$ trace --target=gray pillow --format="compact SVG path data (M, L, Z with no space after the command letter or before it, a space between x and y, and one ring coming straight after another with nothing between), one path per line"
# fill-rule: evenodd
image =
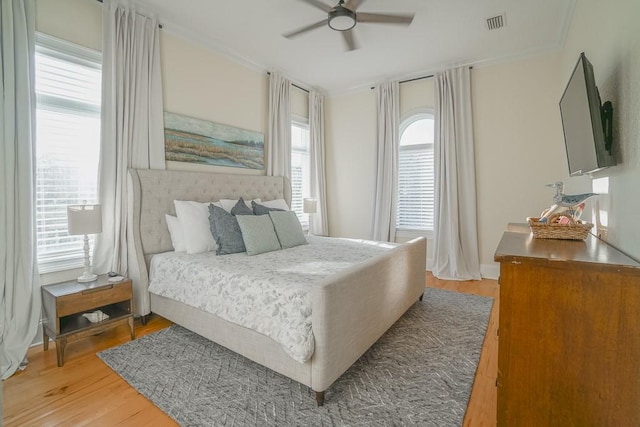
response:
M268 212L275 211L283 211L283 209L275 208L270 208L266 206L259 204L254 201L252 201L253 214L256 215L266 215L270 213Z
M291 211L285 211L281 212L269 212L269 215L274 225L275 231L281 246L284 249L294 247L299 245L308 244L303 232L302 227L295 212Z
M241 197L236 204L231 210L231 214L235 216L240 215L253 215L254 213L252 209L248 207L242 197Z
M216 255L221 255L244 252L246 251L241 231L236 217L221 208L214 205L210 204L208 208L210 213L209 218L211 232L217 244Z
M272 222L269 215L255 216L244 215L236 217L240 228L242 232L242 236L248 255L256 255L262 253L281 249L281 247Z

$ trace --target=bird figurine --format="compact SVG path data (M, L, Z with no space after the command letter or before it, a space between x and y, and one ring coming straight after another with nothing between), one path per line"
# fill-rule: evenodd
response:
M575 208L584 203L589 198L597 195L597 193L586 193L574 195L568 195L564 194L564 185L562 181L558 181L553 184L547 184L548 187L553 187L556 189L556 193L553 198L554 204L548 209L544 211L539 221L543 223L548 221L549 218L555 215L566 213L570 215L575 219L575 213L583 210Z

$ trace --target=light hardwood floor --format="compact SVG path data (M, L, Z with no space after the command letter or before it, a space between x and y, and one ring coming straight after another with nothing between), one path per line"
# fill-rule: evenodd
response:
M67 346L64 367L57 368L55 344L51 343L49 351L44 352L41 346L31 348L28 353L29 364L27 369L3 382L4 426L75 426L80 425L103 426L121 425L140 426L172 426L177 424L144 397L139 394L100 360L95 353L129 340L128 328L122 327L84 340L71 343ZM492 280L466 282L442 281L427 275L426 286L495 298L476 376L463 426L496 426L496 394L495 383L497 368L498 283ZM155 315L144 327L136 321L136 336L139 337L166 327L172 323Z

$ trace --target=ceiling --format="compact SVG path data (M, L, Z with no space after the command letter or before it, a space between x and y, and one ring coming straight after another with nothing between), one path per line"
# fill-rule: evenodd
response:
M557 49L562 45L574 8L575 0L367 0L358 7L358 12L401 14L416 14L410 26L366 23L358 23L353 31L360 49L346 52L341 33L324 26L292 39L284 38L283 34L326 18L323 11L301 0L191 0L187 2L171 0L137 0L149 12L155 12L167 31L176 32L252 66L266 70L277 70L298 84L319 89L334 94L361 88L386 78L403 79L420 76L453 66L491 63ZM488 30L486 19L504 13L506 26L496 30ZM320 0L331 6L335 4L333 0Z

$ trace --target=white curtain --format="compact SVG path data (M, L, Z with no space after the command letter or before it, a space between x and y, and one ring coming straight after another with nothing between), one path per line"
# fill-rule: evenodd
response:
M275 72L271 72L269 82L269 115L267 145L267 175L272 176L285 176L290 179L291 173L291 123L290 90L291 82L287 79Z
M435 209L435 230L434 253L432 272L436 277L443 279L462 280L481 279L479 263L477 228L475 167L470 74L470 67L462 67L435 74L435 178L436 186Z
M398 167L399 111L399 83L395 81L382 83L376 87L377 111L377 153L375 199L373 210L374 214L372 224L371 239L379 241L395 241L396 225L396 215L397 201L396 196L398 180Z
M94 254L94 269L99 273L113 271L136 278L129 269L129 260L132 254L128 217L127 168L165 169L163 107L158 21L154 18L145 16L115 1L103 0L103 10L102 127L99 178L99 196L103 213L103 232L97 236ZM148 314L148 293L136 288L134 298L137 314Z
M326 199L325 155L324 120L324 96L313 90L309 92L309 103L310 157L311 164L310 173L311 197L317 199L317 212L310 216L310 229L312 234L317 235L327 236L329 232Z
M19 368L24 368L27 349L39 330L38 324L41 308L39 273L37 267L35 220L35 78L34 70L35 52L35 9L33 0L3 0L0 4L0 76L2 95L0 106L0 128L2 135L0 150L0 273L3 277L0 298L0 373L3 380L9 377Z

